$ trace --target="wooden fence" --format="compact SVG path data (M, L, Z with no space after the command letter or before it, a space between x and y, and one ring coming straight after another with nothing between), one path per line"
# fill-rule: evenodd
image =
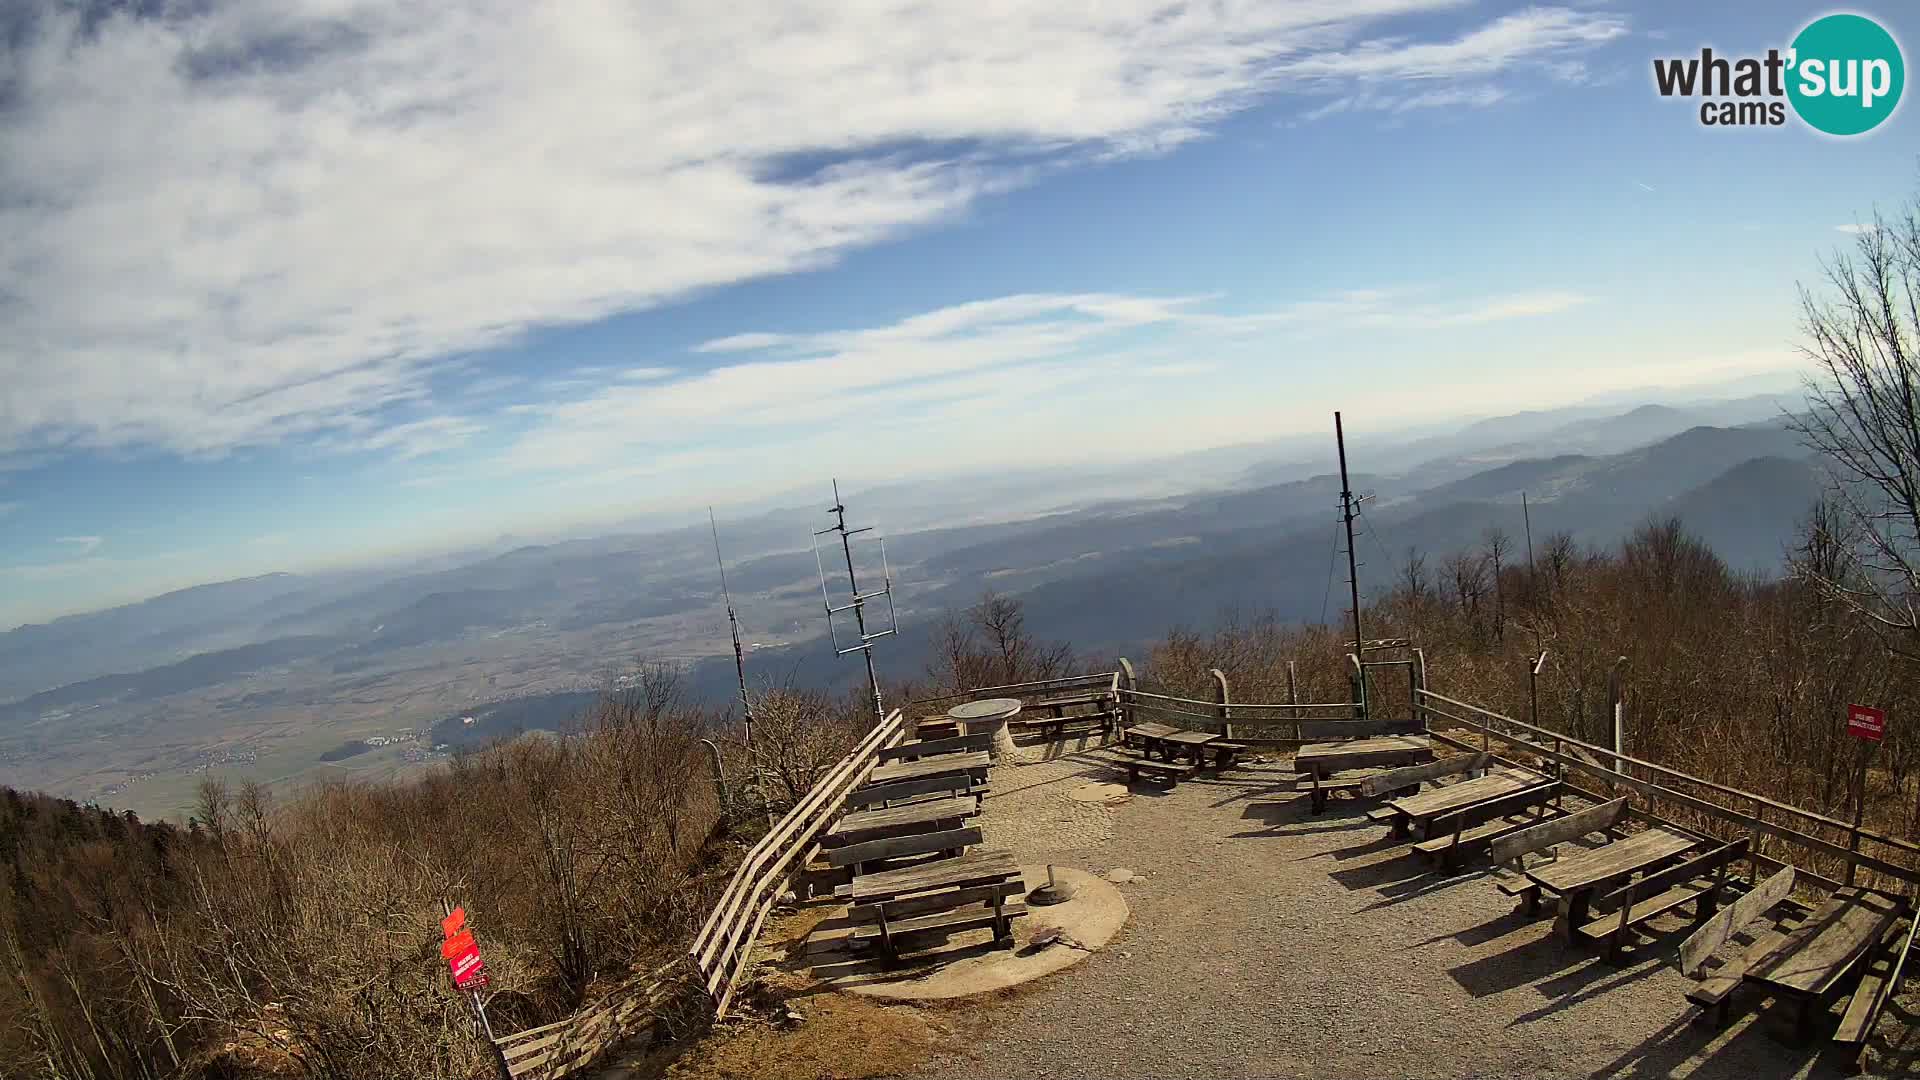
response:
M794 870L803 869L817 846L815 838L834 819L849 791L862 784L875 765L879 751L900 741L904 734L904 713L896 708L841 760L761 839L742 861L691 946L687 956L711 1004L715 1021L725 1017L738 981L749 964L751 953L766 919L780 895L781 886Z
M1435 738L1467 750L1489 750L1494 740L1534 758L1600 780L1616 791L1624 789L1650 804L1678 808L1691 818L1734 826L1733 832L1752 837L1750 850L1757 865L1779 866L1792 863L1803 877L1831 889L1843 882L1812 870L1810 862L1837 863L1850 881L1857 869L1908 885L1920 884L1920 845L1633 757L1423 689L1415 694L1416 707L1430 730L1441 725L1479 735L1479 745L1434 731ZM1799 859L1767 857L1759 852L1767 838L1799 850Z
M592 1064L616 1046L642 1033L656 1023L660 1008L677 992L684 972L684 961L677 959L652 972L636 978L563 1021L524 1030L495 1040L514 1080L558 1080Z

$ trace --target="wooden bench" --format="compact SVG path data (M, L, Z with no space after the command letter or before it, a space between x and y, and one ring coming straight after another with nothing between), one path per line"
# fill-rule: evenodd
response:
M913 780L882 784L870 784L854 790L846 796L845 805L850 811L872 806L881 806L933 796L948 797L981 793L985 791L982 774L962 771Z
M920 718L914 725L913 733L916 740L929 740L959 736L960 732L958 722L942 716Z
M870 931L854 930L853 940L877 941L890 960L900 955L900 937L953 933L982 926L992 926L997 943L1012 943L1011 920L1025 914L1024 904L1010 901L1006 883L1020 880L1019 867L1011 852L990 850L884 872L857 876L846 891L852 902L849 913L870 914L876 923ZM986 907L976 911L967 909L984 902Z
M1178 781L1195 771L1196 766L1189 763L1156 760L1142 756L1119 759L1117 763L1122 765L1128 772L1130 783L1139 783L1143 774L1151 775L1165 782L1169 787L1177 785Z
M1618 904L1617 911L1575 927L1575 939L1599 943L1607 960L1616 961L1631 929L1688 903L1695 904L1693 919L1696 926L1714 915L1729 864L1747 856L1749 838L1741 838L1662 870L1654 871L1600 898L1601 905ZM1711 872L1711 885L1695 889L1690 883Z
M1867 1046L1881 1010L1899 991L1906 960L1913 948L1916 933L1920 931L1920 918L1913 918L1903 941L1897 933L1889 933L1882 948L1870 959L1869 967L1856 988L1833 1039L1838 1045L1859 1047L1852 1065L1857 1072L1867 1068Z
M1342 771L1325 777L1316 772L1297 774L1295 782L1295 791L1310 793L1310 807L1314 814L1323 814L1331 794L1341 791L1359 792L1366 781L1386 771L1381 769L1355 769Z
M857 876L865 864L909 856L941 852L957 857L968 847L980 844L983 838L982 829L975 827L928 832L843 845L825 850L831 867L854 867Z
M881 763L918 760L941 755L985 751L991 747L991 735L987 731L968 735L910 741L879 749L875 759Z
M1213 767L1217 769L1232 768L1237 762L1238 756L1250 749L1250 745L1221 739L1211 742L1201 748L1202 754L1209 751L1214 754Z
M822 840L824 846L831 847L871 840L958 827L960 822L979 813L980 801L976 794L948 795L938 799L852 812L842 818Z
M1837 890L1799 926L1786 935L1775 947L1752 961L1742 975L1742 985L1753 984L1779 997L1799 1002L1798 1032L1803 1040L1811 1037L1814 1020L1863 958L1879 946L1907 912L1904 898L1851 886Z
M1558 805L1562 788L1560 781L1550 781L1435 816L1427 823L1428 838L1413 844L1413 849L1435 860L1441 869L1452 869L1460 859L1484 853L1501 837L1541 823L1562 813ZM1532 811L1530 819L1516 823L1510 820L1513 815Z

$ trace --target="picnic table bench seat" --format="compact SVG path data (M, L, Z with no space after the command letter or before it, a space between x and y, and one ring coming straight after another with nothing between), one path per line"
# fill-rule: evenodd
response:
M1143 775L1162 781L1170 787L1176 785L1180 779L1184 778L1196 771L1196 767L1190 763L1157 760L1142 754L1111 750L1097 755L1097 759L1113 766L1126 770L1130 783L1139 783Z
M980 813L980 798L969 792L961 795L944 794L939 798L851 812L842 817L822 840L824 846L829 847L926 831L935 831L945 826L956 826L959 822Z
M1550 777L1526 769L1510 767L1489 771L1482 775L1392 799L1385 805L1370 813L1370 817L1389 822L1396 836L1404 836L1418 830L1422 841L1433 839L1435 822L1448 815L1537 786L1551 783ZM1429 770L1475 764L1457 757L1422 769ZM1407 770L1417 775L1418 770Z

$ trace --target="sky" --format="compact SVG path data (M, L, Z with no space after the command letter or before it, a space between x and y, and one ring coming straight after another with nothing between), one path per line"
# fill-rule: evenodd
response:
M733 5L463 0L153 1L0 7L0 628L245 574L322 567L746 499L837 476L847 486L950 471L1114 462L1323 430L1340 407L1355 451L1409 422L1563 403L1626 387L1685 388L1800 369L1797 288L1880 210L1897 210L1920 180L1911 103L1867 136L1833 139L1804 126L1712 128L1652 87L1654 57L1765 53L1829 7L1804 5L1384 0L911 4L858 0ZM1920 18L1909 5L1858 6L1906 43L1920 40Z

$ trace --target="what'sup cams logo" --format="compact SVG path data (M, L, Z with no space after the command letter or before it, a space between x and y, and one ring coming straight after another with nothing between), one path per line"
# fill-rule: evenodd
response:
M1778 126L1786 124L1789 106L1802 122L1827 135L1850 136L1868 133L1893 114L1904 87L1904 64L1899 45L1888 31L1868 17L1843 13L1824 16L1803 27L1786 50L1769 49L1764 57L1728 58L1703 48L1698 56L1653 60L1655 86L1662 97L1702 98L1698 113L1700 124L1713 127Z

